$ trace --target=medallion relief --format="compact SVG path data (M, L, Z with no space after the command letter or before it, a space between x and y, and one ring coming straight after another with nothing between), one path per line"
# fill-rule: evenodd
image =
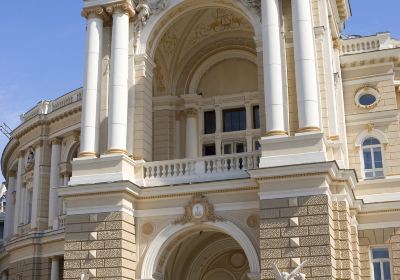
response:
M214 206L207 201L201 194L196 194L187 205L185 208L185 214L174 222L174 224L181 224L192 223L199 224L211 221L211 222L222 221L223 219L214 214Z

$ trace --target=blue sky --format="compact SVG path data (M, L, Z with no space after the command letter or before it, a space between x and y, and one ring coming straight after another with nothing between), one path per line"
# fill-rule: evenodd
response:
M85 38L85 19L80 16L82 0L37 0L33 1L7 1L2 4L3 13L0 18L0 119L0 123L5 122L14 129L19 123L19 115L35 105L39 101L53 99L82 85ZM353 34L367 35L382 31L390 31L394 37L400 38L400 26L398 22L398 15L400 8L400 0L351 0L353 16L347 23L344 34ZM0 151L2 151L8 140L0 133Z

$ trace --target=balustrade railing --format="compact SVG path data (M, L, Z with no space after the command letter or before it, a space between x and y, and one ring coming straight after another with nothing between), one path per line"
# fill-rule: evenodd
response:
M40 102L34 107L27 112L21 115L20 118L22 122L28 121L36 116L48 114L57 110L61 108L82 100L82 89L77 89L58 98L52 101L42 101Z
M248 177L247 170L252 169L258 169L260 157L260 152L254 152L252 153L244 153L220 156L212 156L195 159L182 159L162 161L144 163L137 165L137 168L143 168L143 181L138 183L144 186L155 186L190 183L228 179L243 178Z

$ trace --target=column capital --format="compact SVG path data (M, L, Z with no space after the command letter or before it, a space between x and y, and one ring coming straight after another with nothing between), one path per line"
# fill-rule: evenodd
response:
M130 17L134 17L136 13L135 8L136 7L133 7L131 3L127 2L123 2L119 3L111 4L106 7L106 11L107 13L112 15L116 13L124 13L130 16Z
M109 18L109 16L102 7L98 6L97 7L93 7L85 8L82 10L81 15L87 19L92 18L99 18L104 20L108 20Z
M52 145L61 145L62 141L62 139L57 137L50 139L49 143Z
M196 108L190 108L186 109L186 116L190 118L191 116L192 118L197 117L198 111Z

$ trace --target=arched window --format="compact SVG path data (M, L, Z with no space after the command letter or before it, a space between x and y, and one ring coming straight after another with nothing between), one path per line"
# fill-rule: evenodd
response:
M364 170L365 178L371 178L382 177L384 176L382 155L381 144L379 140L373 137L369 137L364 140L362 144L363 160L364 166Z

